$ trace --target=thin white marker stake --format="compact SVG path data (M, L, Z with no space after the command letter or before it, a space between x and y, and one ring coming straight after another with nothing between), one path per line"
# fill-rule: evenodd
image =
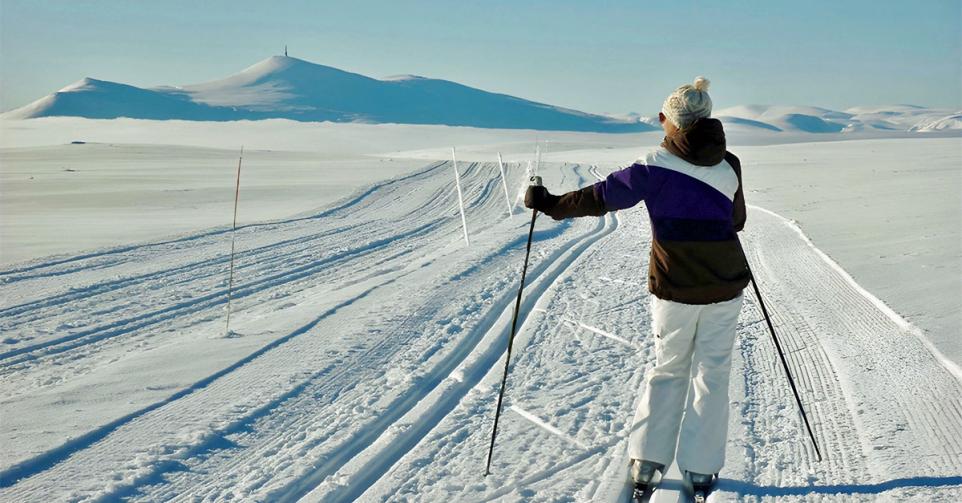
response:
M519 205L519 204L523 199L525 195L527 185L526 182L531 179L534 175L532 161L528 159L524 176L519 186L519 189L517 195L514 205L516 209Z
M536 176L539 174L541 166L541 153L540 142L536 144L536 165L534 175Z
M236 234L237 212L238 208L240 175L243 156L243 145L240 152L236 176L235 199L231 239L231 246L229 274L228 296L227 301L227 316L225 336L230 337L230 332L229 326L230 320L231 308L232 290L234 270L235 238Z
M498 152L498 161L501 179L506 199L506 203L508 207L508 213L509 217L513 216L513 208L511 203L506 181L503 163L502 156L500 152Z
M459 205L465 242L467 246L470 246L469 236L466 224L466 220L463 201L463 197L461 188L459 175L457 167L456 153L454 147L452 147L452 154L458 198Z

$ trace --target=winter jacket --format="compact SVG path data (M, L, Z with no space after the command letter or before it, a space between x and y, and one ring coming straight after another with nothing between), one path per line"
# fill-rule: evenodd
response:
M648 286L651 293L661 299L690 304L709 304L736 298L750 281L750 273L736 233L744 228L746 214L739 159L727 151L722 123L715 119L700 119L690 127L664 139L660 147L628 167L615 172L595 185L561 195L545 213L557 219L591 215L602 215L607 212L631 207L644 200L649 213L653 237L649 266Z

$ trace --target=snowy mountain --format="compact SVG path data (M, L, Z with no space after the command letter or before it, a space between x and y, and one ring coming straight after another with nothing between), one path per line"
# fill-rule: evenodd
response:
M592 114L480 90L449 81L413 76L403 76L380 80L287 56L273 56L227 78L210 82L179 87L167 86L145 89L118 83L86 78L24 107L4 114L4 118L31 118L53 116L75 116L93 118L118 118L208 120L212 121L278 118L306 121L429 124L491 128L618 132L635 132L655 129L647 124Z
M20 119L55 116L70 116L103 119L123 117L162 120L174 119L204 121L252 120L276 118L313 122L321 121L373 123L428 124L489 128L600 132L640 132L660 129L656 116L634 113L598 115L531 101L508 95L489 92L444 80L407 75L378 79L286 56L272 56L224 79L192 85L145 88L90 78L85 78L21 108L2 114L1 118ZM730 127L754 131L820 133L841 133L867 130L924 132L962 128L962 112L905 105L881 107L858 107L840 111L817 107L792 106L744 105L714 111L715 115Z
M923 132L928 131L934 131L952 129L962 129L962 112L948 116L939 118L927 118L922 120L913 126L910 130Z
M787 131L813 133L840 133L868 130L899 131L929 131L943 129L962 129L962 123L958 119L960 112L942 109L932 109L909 105L897 105L881 107L856 107L838 111L819 107L789 106L745 105L716 110L715 115L728 125L737 127L752 128L774 131Z
M750 132L841 133L871 130L896 132L901 131L925 132L962 129L962 112L943 109L933 109L911 105L896 105L877 107L855 107L840 111L819 107L763 105L743 105L715 110L713 115L727 125L726 129ZM608 114L615 118L659 126L658 115L646 115L633 112L622 114Z
M73 116L102 119L125 117L149 119L228 120L234 115L231 110L212 107L191 101L180 92L160 92L112 82L89 78L85 78L19 109L3 114L4 118L29 118L53 116Z

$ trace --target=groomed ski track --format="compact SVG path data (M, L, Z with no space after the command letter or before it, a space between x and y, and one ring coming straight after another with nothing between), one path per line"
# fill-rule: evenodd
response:
M508 219L496 164L459 163L472 244L464 246L450 162L435 162L416 172L370 186L330 208L289 219L245 226L238 231L232 333L225 337L223 321L229 233L223 228L147 243L39 260L0 271L0 364L4 454L0 463L1 501L248 501L618 501L625 496L625 441L644 372L653 364L645 274L649 234L644 208L562 223L539 217L491 477L482 475L529 216L522 208ZM794 371L826 460L816 463L754 297L747 293L735 350L728 464L710 501L954 501L962 499L962 384L904 321L873 298L809 242L791 221L754 206L742 239ZM590 165L547 165L541 174L549 187L568 190L590 183L606 173ZM678 501L677 480L668 480L654 501ZM518 191L525 172L511 164L509 189Z

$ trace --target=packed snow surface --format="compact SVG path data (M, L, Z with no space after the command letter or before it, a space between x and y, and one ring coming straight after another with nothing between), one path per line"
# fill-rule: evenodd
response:
M0 263L9 264L36 257L164 237L231 221L235 169L241 143L246 147L239 221L245 223L282 218L327 204L366 183L393 176L431 160L448 158L451 146L458 145L459 160L491 162L500 151L507 162L531 162L536 141L540 141L545 160L625 166L661 139L655 132L625 135L400 125L318 124L278 120L210 123L185 121L102 120L48 118L0 122L0 173ZM956 297L942 292L962 290L962 229L957 224L962 201L962 147L956 130L923 135L877 131L826 134L776 133L727 127L730 145L746 166L747 199L797 221L811 238L860 282L924 331L943 353L962 364L962 313Z
M44 212L77 216L39 233L85 224L96 231L141 217L156 228L114 246L76 244L54 256L39 253L0 265L0 443L0 500L525 501L624 501L626 460L622 457L636 397L653 359L645 275L650 234L644 207L561 223L539 217L491 477L482 477L530 214L506 202L494 153L505 151L509 203L515 205L529 167L532 141L513 132L343 125L313 131L258 122L209 127L207 133L146 123L132 133L129 122L54 121L52 131L38 131L34 121L4 123L3 180L4 249L16 226L9 209L36 224ZM864 279L886 269L865 253L904 254L894 264L908 266L921 257L943 267L906 296L947 299L937 309L959 312L947 290L957 287L951 239L958 210L958 138L874 140L732 147L744 161L749 214L742 238L826 459L816 463L753 293L747 292L733 365L728 461L713 501L957 501L962 495L962 383L957 364L899 309ZM569 190L592 183L657 143L657 136L558 135L542 139L545 159L539 173L553 191ZM233 181L239 139L283 145L288 151L248 150L240 200L251 208L238 229L231 327L224 327ZM471 246L464 246L448 146L457 144ZM170 146L110 142L109 137L132 139L145 131L166 131ZM657 501L679 501L679 482L671 475ZM874 222L871 229L846 230L844 216ZM103 144L51 145L44 134ZM877 204L907 208L909 218L875 210ZM155 200L159 214L141 213L144 200ZM149 199L180 186L168 199ZM924 195L928 206L908 205Z

